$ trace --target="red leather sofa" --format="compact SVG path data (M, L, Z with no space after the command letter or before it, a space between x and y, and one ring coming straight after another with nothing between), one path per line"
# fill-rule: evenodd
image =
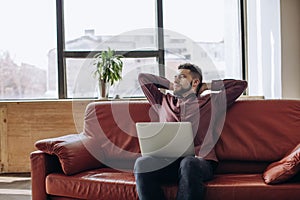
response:
M80 199L127 200L138 199L135 187L135 181L132 170L135 159L141 155L135 129L135 121L157 121L157 116L146 101L113 101L111 102L93 102L88 105L85 113L84 130L81 134L72 134L55 138L47 138L36 142L37 151L32 152L30 156L31 161L32 195L32 200L57 199L61 200ZM266 200L271 199L292 200L300 198L300 180L296 175L288 180L278 184L266 184L262 176L267 167L272 163L281 159L296 146L300 143L300 100L239 100L227 111L224 125L221 136L216 145L216 152L220 162L214 179L205 183L205 199L214 200L220 199L233 200L245 200L249 199ZM168 199L175 199L177 187L175 183L171 185L165 185L164 190Z

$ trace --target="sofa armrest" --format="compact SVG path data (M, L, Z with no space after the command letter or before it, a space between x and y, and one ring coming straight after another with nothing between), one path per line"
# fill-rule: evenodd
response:
M86 170L98 168L103 166L99 158L99 157L103 159L102 150L99 146L96 139L88 137L82 133L80 134L71 134L53 138L49 138L37 141L35 144L36 148L48 154L57 156L61 166L62 171L67 175L72 175ZM96 150L91 153L91 149L95 149Z
M57 157L57 156L47 154L41 151L35 151L30 154L31 168L31 172L32 192L32 200L46 200L47 198L46 188L45 181L46 177L49 173L56 172L62 172L60 163Z

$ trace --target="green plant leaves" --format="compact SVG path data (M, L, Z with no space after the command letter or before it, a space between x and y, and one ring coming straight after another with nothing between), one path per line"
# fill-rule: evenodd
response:
M112 85L117 81L122 79L121 72L122 74L123 63L124 62L120 59L124 57L121 55L115 55L115 51L113 51L109 47L107 51L103 51L100 53L95 54L94 58L95 60L94 65L96 66L96 70L94 72L94 76L98 76L98 80L103 80L104 82L108 82Z

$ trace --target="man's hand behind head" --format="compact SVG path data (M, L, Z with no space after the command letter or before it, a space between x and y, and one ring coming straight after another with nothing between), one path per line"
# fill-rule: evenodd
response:
M207 83L203 82L201 87L199 91L199 95L200 94L205 90L208 90L209 88Z

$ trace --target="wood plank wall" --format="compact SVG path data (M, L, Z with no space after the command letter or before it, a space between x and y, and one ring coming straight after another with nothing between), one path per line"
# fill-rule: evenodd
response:
M30 162L29 158L30 152L36 150L34 144L37 140L46 138L55 137L72 133L80 133L82 130L84 111L89 101L41 101L37 102L0 102L0 151L1 149L0 158L0 172L4 173L11 172L30 172Z

